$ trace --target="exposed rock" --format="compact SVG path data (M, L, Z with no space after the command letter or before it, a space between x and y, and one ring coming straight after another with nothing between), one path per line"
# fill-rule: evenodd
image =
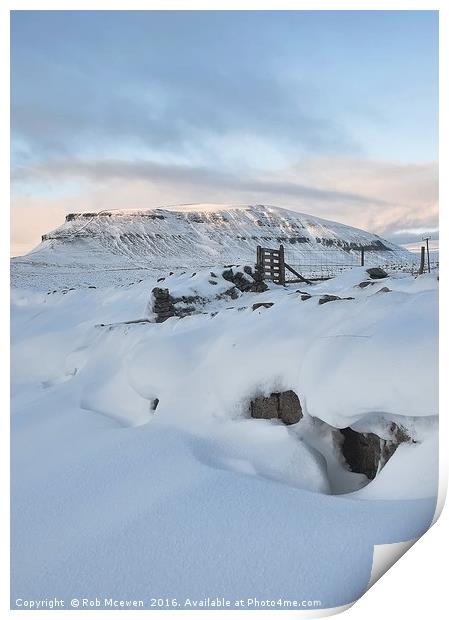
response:
M368 268L366 271L370 277L370 278L375 279L382 279L388 277L388 274L382 268L378 267L371 267L373 268Z
M196 306L185 306L180 308L176 308L176 316L180 318L183 318L187 316L191 316L191 315L196 313L198 311L197 310Z
M176 297L172 297L172 300L174 304L181 303L187 304L198 303L203 303L207 300L206 299L198 295L184 295L186 296Z
M319 305L321 305L332 301L343 300L352 300L355 298L353 297L345 297L343 298L333 295L324 294L319 300Z
M349 427L339 430L343 437L342 449L342 453L351 471L363 474L372 480L391 457L401 443L412 441L410 436L404 427L391 423L390 430L391 439L384 439L373 433L359 433Z
M188 295L177 297L171 296L169 290L157 287L152 290L152 310L156 316L156 322L160 323L174 316L181 318L200 313L198 306L203 306L213 299L219 300L229 298L234 300L238 298L242 292L261 292L267 290L268 286L261 280L261 276L257 269L253 274L251 266L245 266L242 271L236 271L232 268L225 269L222 274L223 278L232 284L228 289L210 298L197 295ZM219 283L214 279L208 279L210 285L216 286ZM217 278L215 273L211 272L211 278ZM273 304L260 304L269 307Z
M384 287L382 288L377 292L380 293L386 293L391 292L391 288L390 290L388 287Z
M222 277L226 280L232 282L234 281L234 275L231 267L230 269L225 269L222 273Z
M250 404L250 409L251 417L259 419L266 419L279 418L279 401L278 394L274 393L267 397L259 396L252 400Z
M254 281L254 283L251 288L251 292L258 292L256 293L265 292L270 287L266 284L263 279L263 273L260 265L257 265L254 272L252 276Z
M151 405L150 407L152 411L155 411L157 409L159 402L159 398L155 398L151 401Z
M224 279L233 283L240 291L244 292L249 291L252 285L252 281L251 281L245 276L243 272L237 271L235 274L231 268L227 270L223 271L222 275Z
M243 267L243 272L237 271L235 274L232 268L226 269L222 272L222 277L226 280L232 282L241 292L264 292L269 288L263 280L263 276L259 269L256 269L253 274L250 266Z
M309 295L311 294L305 293L301 295L301 300L304 301L309 299L313 296Z
M370 479L374 479L378 471L381 454L381 443L385 443L378 436L372 433L358 433L349 427L340 430L344 438L342 446L342 453L351 471L365 475Z
M234 276L234 283L237 288L241 291L244 292L250 291L253 283L252 281L249 281L243 272L237 272Z
M376 284L374 283L376 282L368 281L364 281L357 285L360 288L366 288L368 286Z
M154 287L152 291L153 301L153 311L156 315L156 322L159 323L163 322L169 318L176 315L173 300L169 293L169 289L163 289L158 287Z
M275 418L279 419L287 425L295 424L303 417L301 405L298 397L294 391L290 390L283 392L276 392L267 397L263 396L257 397L250 402L250 413L251 417L259 419L271 419Z
M239 293L236 288L237 287L233 286L221 293L216 296L217 299L222 299L228 297L234 300L238 298L239 297Z
M403 443L410 443L410 442L414 443L414 441L405 427L396 423L392 422L389 430L393 441L398 444Z
M303 417L301 405L298 397L294 391L289 390L279 394L279 418L287 425L295 424Z
M272 302L259 302L261 303L256 303L252 305L252 309L253 311L258 309L259 308L263 307L264 308L269 308L273 306L275 304Z
M319 300L319 305L321 305L332 301L341 300L341 297L338 296L325 294Z

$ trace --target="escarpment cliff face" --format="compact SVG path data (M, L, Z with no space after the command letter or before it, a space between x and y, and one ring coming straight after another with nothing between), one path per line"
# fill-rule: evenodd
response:
M257 245L274 248L283 243L288 257L296 257L298 262L312 256L327 255L331 252L343 262L360 251L362 246L376 264L392 263L410 259L410 254L405 250L375 235L352 227L293 211L265 205L221 205L200 204L164 207L145 210L114 210L95 213L70 213L60 227L42 236L42 243L34 250L18 260L62 264L132 266L160 268L254 263Z

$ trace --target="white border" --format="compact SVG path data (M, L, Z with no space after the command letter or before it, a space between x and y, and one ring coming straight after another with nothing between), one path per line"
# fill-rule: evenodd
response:
M411 618L440 617L445 605L447 561L445 555L441 553L444 544L448 541L449 520L447 509L440 519L389 572L389 577L382 579L359 600L346 614L347 619L363 618L367 620L381 616L392 618L396 614ZM159 1L129 0L125 2L117 0L80 0L68 2L53 0L42 1L18 0L3 2L1 11L0 38L2 49L1 75L4 88L0 103L2 111L3 136L9 135L9 68L9 10L252 10L440 10L440 33L448 33L448 10L442 1L428 2L422 0L360 1L266 0L189 1L171 0ZM9 425L6 413L9 409L9 360L6 354L1 367L4 378L1 437L3 442L1 469L3 508L1 515L4 539L1 547L4 552L0 578L0 594L1 608L7 616L21 617L27 612L9 611L9 554L5 552L9 547L9 475ZM5 255L1 271L3 290L9 291L9 145L4 138L2 157L3 203L0 248ZM449 136L446 111L449 107L447 92L448 58L447 36L440 36L440 135ZM443 173L440 182L440 204L444 205L440 212L440 251L443 268L446 264L445 251L448 185L444 172L447 161L447 145L442 143L440 157ZM440 437L447 438L447 392L443 376L447 376L447 352L443 347L440 354L441 403L440 408L444 414L441 418ZM437 516L441 513L447 488L448 456L444 443L440 452L440 489ZM2 352L7 353L9 340L9 312L4 302L1 306ZM321 617L331 614L331 609L313 612L264 612L263 618L279 617L279 614L297 614L301 617ZM448 317L447 294L444 271L441 286L441 317ZM207 617L218 613L221 618L244 613L246 618L259 616L258 612L208 612ZM443 319L440 326L440 343L447 343L448 323ZM150 617L160 616L167 618L173 613L197 616L196 612L167 612L152 612ZM111 613L106 611L92 612L83 612L83 618L99 617ZM57 619L69 612L71 618L76 611L66 612L52 612L51 617ZM113 618L129 617L128 612L116 611ZM40 617L48 617L48 612L36 612ZM444 561L444 572L438 565ZM146 614L150 612L142 611L137 613Z

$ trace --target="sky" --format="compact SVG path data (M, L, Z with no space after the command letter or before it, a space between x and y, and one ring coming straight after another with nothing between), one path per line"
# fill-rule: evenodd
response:
M12 255L22 254L38 244L41 235L59 225L67 212L122 208L142 208L191 202L214 202L277 205L360 227L399 243L417 242L425 231L438 239L438 13L433 11L14 11L11 18L11 105Z

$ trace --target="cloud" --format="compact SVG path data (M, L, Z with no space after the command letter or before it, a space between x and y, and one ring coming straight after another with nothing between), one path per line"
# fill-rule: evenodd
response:
M353 225L392 239L398 230L402 236L396 237L398 242L415 241L419 236L419 230L438 228L438 164L404 165L391 163L329 157L306 159L295 165L275 172L257 171L243 171L240 175L208 168L163 164L144 161L131 162L114 160L102 161L59 160L17 170L14 176L17 187L13 197L13 207L21 207L21 214L36 208L42 209L59 210L61 222L67 211L89 211L110 208L147 208L161 205L200 202L260 203L273 204ZM60 187L71 181L73 189L64 197L38 191L39 183ZM48 230L43 223L36 226L40 235Z
M424 12L367 12L203 11L20 11L12 13L11 94L13 204L20 224L13 236L35 243L55 216L66 211L207 201L277 204L365 228L387 236L424 227L437 227L438 191L436 163L401 164L383 160L411 161L435 157L437 110L437 17ZM32 239L28 219L35 222Z
M107 15L101 18L93 13L88 19L72 14L71 19L55 15L33 16L33 28L25 31L26 16L16 16L17 28L13 29L12 98L12 133L15 140L23 142L43 156L67 154L82 156L91 151L105 149L125 140L131 147L181 153L194 149L207 159L212 142L221 143L223 137L253 136L275 145L281 152L316 151L341 152L358 150L359 146L342 124L327 111L309 103L317 93L310 79L286 70L286 52L281 45L275 17L256 15L231 19L222 13L218 21L219 31L215 35L209 28L215 24L213 16L165 15L143 14L139 21L125 14L120 22ZM45 46L42 37L47 31L50 43ZM259 22L262 29L253 28ZM36 40L36 31L42 35Z
M434 162L411 164L343 158L326 158L307 160L301 167L301 173L307 177L310 182L323 188L341 192L350 191L363 194L367 200L376 199L378 203L371 203L372 207L367 209L362 206L352 214L353 222L362 222L361 226L388 237L399 230L438 228L438 203L439 197L438 164Z
M17 168L11 176L15 182L25 182L35 179L54 179L61 180L77 178L89 179L92 183L103 183L113 180L135 180L155 184L173 183L179 186L194 183L206 187L225 189L231 191L254 192L266 195L285 196L322 202L334 202L343 201L360 204L367 203L376 204L380 202L374 197L368 197L353 192L319 188L289 179L283 180L281 174L276 175L249 171L239 175L210 168L164 164L146 161L131 161L109 160L91 161L69 160L55 160L25 168Z

